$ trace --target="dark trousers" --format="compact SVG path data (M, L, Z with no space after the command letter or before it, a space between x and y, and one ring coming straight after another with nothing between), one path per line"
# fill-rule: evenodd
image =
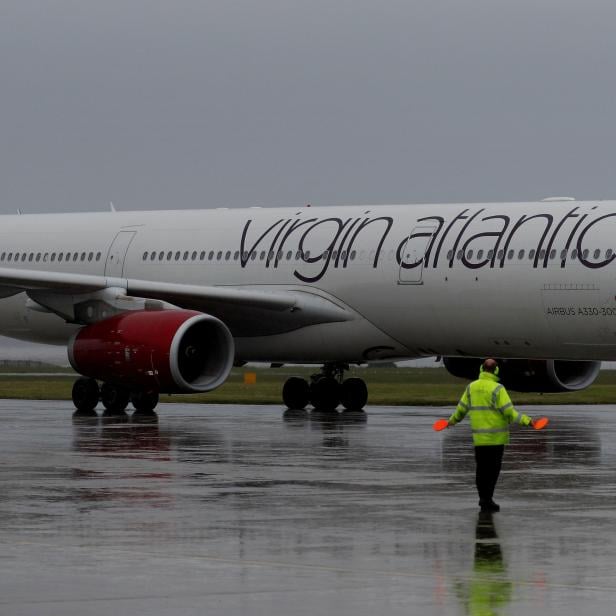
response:
M504 445L494 445L490 446L475 446L476 473L476 485L480 501L488 501L492 500L496 484L500 473L504 451Z

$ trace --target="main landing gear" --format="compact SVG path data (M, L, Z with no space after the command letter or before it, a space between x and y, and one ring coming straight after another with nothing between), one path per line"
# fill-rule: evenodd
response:
M82 377L76 380L72 389L72 399L78 414L94 414L97 404L101 400L107 414L123 414L130 402L133 406L137 414L152 414L160 399L157 391L131 391L124 387L109 383L103 383L100 387L95 379Z
M290 377L284 384L282 394L284 403L291 409L302 409L310 402L315 409L325 411L334 411L340 403L346 410L361 411L367 402L368 394L367 386L361 378L352 377L344 380L344 371L348 369L348 365L340 363L328 363L323 366L322 371L310 377L310 382L300 377Z

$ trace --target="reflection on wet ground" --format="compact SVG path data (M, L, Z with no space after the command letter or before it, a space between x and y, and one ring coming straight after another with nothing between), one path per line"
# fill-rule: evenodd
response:
M616 411L607 407L549 408L552 423L547 431L518 430L505 456L504 471L495 495L503 510L492 516L478 516L473 483L474 460L467 424L436 435L429 426L443 411L425 408L374 408L365 413L321 414L268 407L162 405L158 417L72 417L67 403L0 401L0 614L166 614L334 615L417 614L575 614L585 607L595 614L612 614L616 588L616 479Z

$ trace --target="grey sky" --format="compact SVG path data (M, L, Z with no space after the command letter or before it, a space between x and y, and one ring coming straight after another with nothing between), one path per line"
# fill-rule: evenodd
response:
M606 1L531 0L327 1L228 0L170 1L0 0L0 212L102 210L112 200L119 209L261 205L532 199L552 195L603 198L616 197L616 129L614 106L616 99L616 4Z
M137 0L0 0L0 212L78 211L106 208L111 200L121 209L263 205L531 199L552 195L616 199L616 78L616 3L606 1L534 0L438 0L414 1L318 0L301 1L253 0L151 1ZM18 356L31 356L28 345L2 345ZM65 358L65 350L56 348L48 357Z

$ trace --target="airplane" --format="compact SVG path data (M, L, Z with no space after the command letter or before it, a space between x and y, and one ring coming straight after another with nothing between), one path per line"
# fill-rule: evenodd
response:
M0 234L0 334L22 340L67 345L70 363L81 376L73 386L72 398L77 411L91 412L101 400L106 410L121 411L131 402L138 412L152 412L161 393L208 392L224 383L233 367L252 362L317 364L321 368L309 380L293 376L283 384L282 399L289 408L364 408L369 394L363 379L343 377L349 365L439 356L452 374L475 379L480 357L501 358L501 379L507 387L530 391L575 391L592 384L603 360L616 360L616 287L614 278L616 202L551 198L537 202L509 203L298 207L118 212L2 215Z

